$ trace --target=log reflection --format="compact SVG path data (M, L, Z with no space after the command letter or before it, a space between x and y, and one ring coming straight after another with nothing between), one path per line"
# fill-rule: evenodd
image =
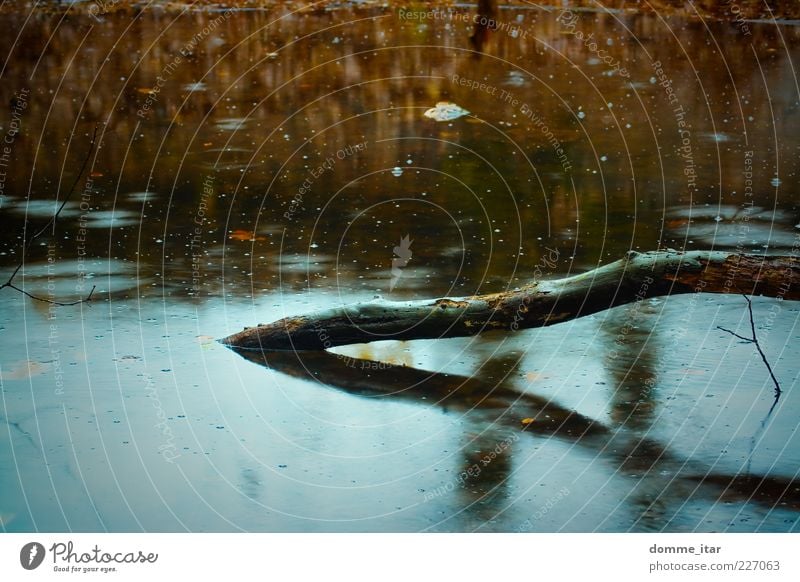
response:
M371 360L346 357L323 351L294 352L284 351L267 352L234 349L242 358L296 378L318 382L359 397L399 399L442 408L445 412L460 414L476 427L495 427L490 440L496 441L506 435L523 432L536 437L553 437L570 441L597 454L597 460L613 463L618 473L640 479L638 489L643 520L655 512L662 527L671 507L678 507L695 494L721 501L748 501L772 508L779 507L800 511L800 483L795 479L757 475L715 473L712 467L674 455L659 443L623 428L612 429L595 420L539 396L519 392L507 386L508 373L493 375L492 369L482 366L496 381L488 382L479 376L470 377L433 372ZM495 475L489 474L490 485L496 487L496 477L505 478L512 461L513 447L508 447ZM472 458L468 453L463 459L467 465ZM507 361L497 364L508 371Z

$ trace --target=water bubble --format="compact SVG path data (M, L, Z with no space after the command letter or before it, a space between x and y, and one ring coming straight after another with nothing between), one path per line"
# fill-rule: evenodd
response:
M577 117L580 119L584 119L586 116L585 112L581 111L580 110L577 114Z
M400 177L403 173L403 168L398 166L393 168L391 172L393 176L398 177Z
M777 177L775 177L770 182L773 187L777 187L781 185L782 181Z

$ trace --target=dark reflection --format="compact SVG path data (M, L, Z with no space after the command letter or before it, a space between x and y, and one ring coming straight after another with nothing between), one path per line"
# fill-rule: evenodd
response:
M723 490L718 499L722 501L754 502L773 507L778 506L795 510L800 510L800 481L770 478L756 475L738 475L734 476L709 474L704 476L690 476L686 478L714 490Z
M487 42L492 31L497 30L497 23L498 9L496 0L479 0L475 19L474 30L470 40L476 52L476 58L484 51L484 46Z
M324 384L361 397L403 399L430 406L438 406L448 412L465 416L475 434L487 433L479 448L466 449L460 465L473 466L477 454L493 443L512 442L516 433L565 439L595 453L616 467L621 475L639 480L635 495L640 512L637 520L649 521L660 529L664 524L663 518L696 494L722 501L736 495L764 506L800 509L800 481L777 477L718 474L703 464L676 456L659 443L623 428L611 429L574 411L564 409L552 401L530 394L524 394L503 385L509 369L514 369L511 360L502 358L489 366L486 375L501 369L502 378L488 382L477 376L470 377L448 374L439 374L404 366L394 366L381 362L339 356L328 352L263 352L256 350L234 350L245 359L291 376ZM483 477L466 475L462 494L473 501L488 492L497 492L494 498L502 497L501 479L505 479L513 460L513 446L504 447L500 463ZM469 489L470 477L474 485L484 483L493 489Z
M657 403L657 395L654 389L656 385L658 356L656 352L657 336L656 318L650 316L655 312L653 307L645 300L608 313L601 329L602 334L599 338L605 346L605 369L614 383L614 389L611 415L615 422L633 430L644 431L649 428L655 416Z
M485 427L474 427L482 432L466 431L464 435L465 443L462 449L463 460L456 479L459 486L455 493L459 499L459 507L464 508L450 519L459 524L456 529L460 531L468 531L477 524L491 524L499 509L509 502L508 480L513 468L513 448L520 435L508 431L498 430L491 426Z
M479 420L485 424L546 435L555 434L568 439L606 435L609 431L600 424L573 411L567 410L546 399L512 390L496 383L491 383L475 377L433 373L405 366L394 366L379 362L339 356L326 352L261 352L257 350L233 350L246 359L297 378L315 381L361 397L399 399L442 408L449 413L470 415L472 421ZM523 424L523 419L533 419L531 423Z
M491 524L499 509L509 501L508 479L513 469L513 447L520 437L519 432L511 427L494 423L476 422L470 413L464 416L467 426L463 437L465 442L461 450L462 462L457 479L460 485L458 490L459 504L463 509L451 519L458 523L458 531L467 531L477 524ZM510 376L518 369L520 359L518 354L502 350L494 350L488 358L482 360L481 365L472 376L482 381L487 388L491 386L493 390L510 390L518 398L522 395L511 388ZM548 401L545 409L536 416L549 415L549 410L559 410ZM528 423L531 417L521 420Z

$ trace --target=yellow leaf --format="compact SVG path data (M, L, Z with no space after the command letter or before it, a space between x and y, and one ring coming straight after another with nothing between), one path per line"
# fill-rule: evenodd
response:
M551 377L548 375L536 372L528 372L525 376L528 381L532 382L546 379Z
M3 371L2 376L3 380L16 380L29 378L43 373L49 369L50 365L49 363L43 363L32 361L22 361L14 364L7 369Z

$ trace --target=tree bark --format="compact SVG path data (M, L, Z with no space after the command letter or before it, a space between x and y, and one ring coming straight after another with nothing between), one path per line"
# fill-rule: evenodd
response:
M631 251L621 260L575 276L553 280L534 281L517 290L485 295L399 302L379 300L322 310L306 315L287 317L272 323L249 328L220 340L223 344L242 349L269 350L320 350L336 346L384 340L407 340L471 336L490 330L511 330L547 326L652 297L697 292L760 295L790 300L800 300L800 262L795 256L763 256L714 251L657 251L642 253Z

